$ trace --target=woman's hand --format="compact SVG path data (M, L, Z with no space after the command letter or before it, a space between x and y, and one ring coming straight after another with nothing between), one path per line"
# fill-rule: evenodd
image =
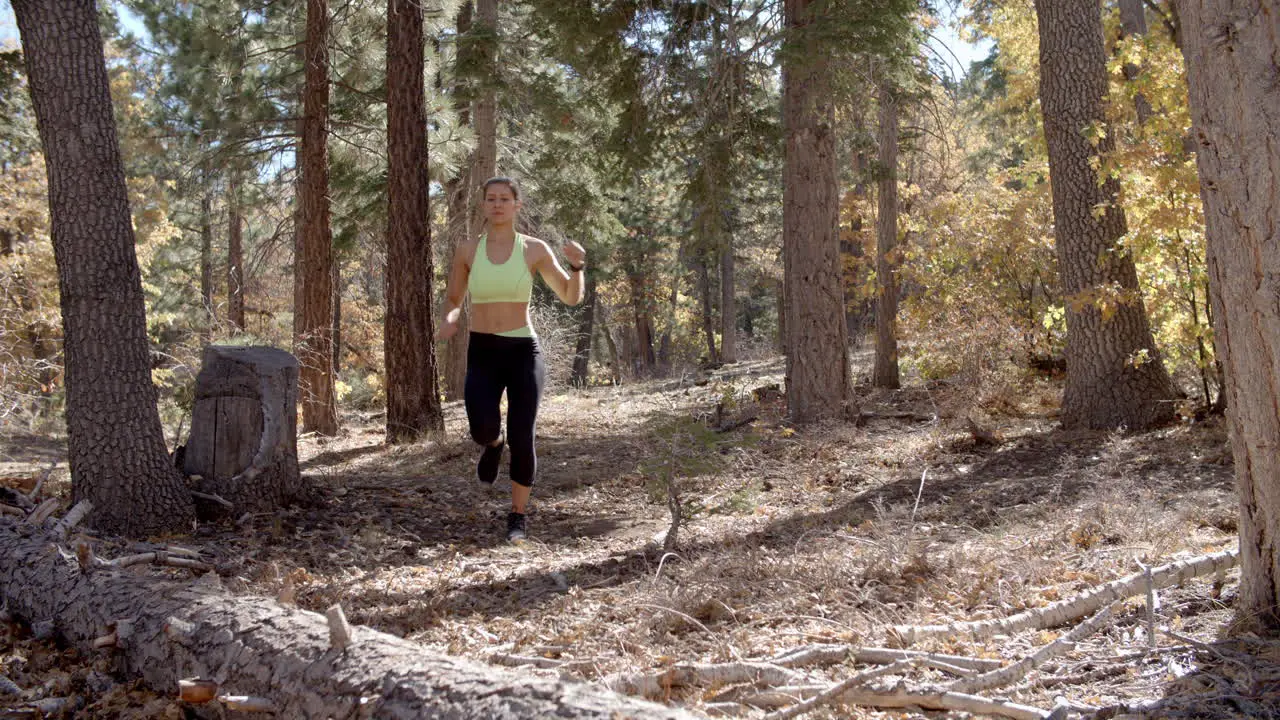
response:
M460 318L461 309L456 307L444 314L443 321L436 334L436 341L442 341L447 340L453 337L458 331L458 322Z
M563 253L565 258L569 265L580 268L584 266L586 261L586 252L582 245L574 241L567 241L563 247Z

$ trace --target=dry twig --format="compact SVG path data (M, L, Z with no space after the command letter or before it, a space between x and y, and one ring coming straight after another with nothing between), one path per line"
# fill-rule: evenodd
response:
M901 660L892 664L856 674L834 685L828 689L791 707L766 716L766 720L785 720L796 717L817 707L833 700L853 688L863 685L876 677L896 673L911 667L916 663L912 660Z
M1146 587L1146 574L1140 572L1091 589L1073 598L1057 602L1005 618L940 625L912 626L894 626L891 633L906 646L925 638L963 635L979 640L998 634L1013 634L1026 629L1040 629L1057 626L1087 615L1101 607L1144 591ZM1230 550L1171 563L1152 570L1152 586L1156 589L1172 586L1193 578L1218 572L1222 569L1234 566L1238 560L1238 550Z

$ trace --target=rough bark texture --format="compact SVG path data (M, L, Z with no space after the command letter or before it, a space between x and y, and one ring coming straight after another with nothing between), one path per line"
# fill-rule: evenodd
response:
M707 350L706 362L713 365L720 363L715 340L715 324L710 274L707 259L704 255L697 260L698 286L702 310L701 317L701 323Z
M1240 614L1280 625L1280 435L1280 148L1280 90L1275 83L1280 67L1280 5L1274 0L1183 0L1178 2L1204 206L1215 339L1225 367L1227 408L1241 506L1240 541L1242 571Z
M577 331L577 337L571 378L571 382L574 387L583 388L587 387L589 376L591 351L597 300L596 291L596 281L593 274L588 274L585 281L584 299L580 322Z
M629 276L635 325L635 339L634 352L627 353L629 361L634 365L639 361L639 369L649 372L657 365L653 340L653 326L649 309L651 300L647 291L648 281L644 275L635 272Z
M882 85L879 95L879 158L880 170L877 223L876 282L877 292L875 357L872 380L876 388L896 389L900 387L897 338L898 287L896 253L898 229L898 205L897 170L899 127L898 104L890 88Z
M786 312L786 372L788 412L794 421L805 422L857 412L853 402L844 320L838 242L838 182L836 161L834 104L830 83L831 69L810 26L824 20L811 17L811 0L786 0L785 17L788 33L783 52L783 110L786 139L784 167L784 272Z
M66 415L73 498L93 501L92 523L106 531L140 535L188 527L194 512L191 498L167 454L151 378L144 300L99 28L95 4L70 0L12 2L20 31L29 84L46 163L52 239L58 271L63 327L67 404Z
M0 595L11 612L32 622L51 620L69 641L88 652L92 639L120 620L133 621L131 639L113 650L121 665L161 694L175 691L178 679L201 675L219 681L221 693L260 696L275 704L277 718L457 718L692 718L685 712L629 698L595 686L533 676L428 651L415 643L363 627L353 627L353 642L344 650L331 649L324 615L284 607L265 599L231 597L213 581L178 582L157 577L103 569L82 573L72 556L62 555L44 532L27 535L12 520L0 520Z
M1108 132L1095 144L1088 137L1091 128L1103 127L1106 89L1105 56L1099 3L1074 0L1036 0L1040 40L1041 80L1040 91L1051 173L1057 255L1067 310L1067 377L1061 417L1065 427L1142 429L1172 419L1175 391L1156 349L1142 301L1133 258L1116 244L1126 232L1125 215L1117 203L1119 184L1114 178L1098 183L1097 159L1112 152L1115 142Z
M387 405L386 431L388 443L417 441L426 432L443 430L443 416L437 384L432 309L433 263L431 253L428 159L424 78L424 42L422 6L414 0L389 0L387 13L388 179L389 202L384 329Z
M245 317L243 231L243 219L240 208L238 180L233 177L229 184L228 195L228 265L227 270L228 322L238 331L245 331Z
M471 204L476 184L486 178L476 179L476 173L469 164L462 168L460 177L450 181L448 193L449 243L448 257L452 258L462 240L476 236L476 230L471 221ZM446 400L459 400L463 398L469 340L470 316L470 296L464 296L458 323L458 332L444 344L442 379ZM468 125L471 121L471 88L464 76L473 63L474 47L469 43L461 43L458 47L455 70L454 105L459 115L459 125ZM463 2L458 14L456 25L459 39L468 37L472 27L473 2Z
M212 326L216 319L213 278L213 254L212 199L207 190L201 199L201 244L200 267L201 278L200 285L202 304L206 314L205 321L207 326ZM206 340L210 333L206 332Z
M195 487L201 492L214 494L234 504L234 512L269 511L300 498L306 489L299 473L296 444L296 422L298 362L291 354L274 348L211 346L205 349L201 371L197 377L191 431L184 455L184 473L202 477Z
M329 93L327 41L329 23L327 0L307 0L305 47L305 82L300 159L300 190L302 262L302 307L296 310L300 322L297 354L301 365L300 377L303 431L332 436L337 432L336 399L332 360L333 278L332 237L328 191L329 181L327 138Z
M729 227L720 254L721 284L721 337L720 360L725 363L737 363L736 341L737 322L737 312L735 290L735 263L733 241L733 229Z

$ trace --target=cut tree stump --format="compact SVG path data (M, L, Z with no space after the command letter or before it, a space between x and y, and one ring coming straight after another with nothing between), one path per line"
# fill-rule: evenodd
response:
M209 346L205 349L201 370L197 378L191 431L181 467L187 475L200 477L194 490L230 502L232 512L270 511L301 498L305 489L298 467L296 421L298 361L291 353L268 347Z
M433 652L418 644L361 626L352 627L345 649L333 648L325 615L286 607L268 599L234 596L226 592L211 572L194 581L101 568L83 573L72 554L59 547L49 531L0 516L0 599L13 614L31 623L51 623L67 641L88 652L112 652L124 668L160 693L176 695L182 679L205 678L217 683L219 696L255 698L269 703L279 718L321 719L388 718L645 718L682 720L694 717L687 712L623 696L600 686L532 675ZM129 622L128 640L93 651L92 642L123 621Z

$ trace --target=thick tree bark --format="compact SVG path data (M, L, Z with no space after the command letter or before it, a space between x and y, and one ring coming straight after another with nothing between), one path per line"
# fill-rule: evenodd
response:
M83 573L73 558L59 554L50 534L25 532L13 520L0 520L0 595L9 611L30 622L53 621L59 634L84 651L93 653L92 640L123 620L131 621L131 634L112 650L120 667L138 676L157 693L173 694L179 679L196 676L218 680L221 693L261 697L274 704L274 717L334 720L361 718L660 718L673 720L693 717L685 712L626 697L597 686L539 677L428 651L418 644L361 626L354 627L346 649L333 647L324 615L284 607L267 599L231 596L220 588L215 575L192 583L102 568Z
M900 387L897 336L898 287L896 253L898 229L898 205L897 170L899 129L898 103L890 87L882 84L879 94L879 151L880 177L878 185L877 242L876 263L877 275L876 334L875 357L872 381L876 388L895 389Z
M586 280L582 312L577 332L577 338L571 378L571 382L574 387L583 388L587 387L589 378L591 352L597 301L596 290L596 280L593 273L588 273Z
M715 339L715 327L710 274L708 266L709 262L704 253L700 253L697 261L698 283L698 288L701 301L702 312L701 323L707 348L707 364L716 365L719 361Z
M201 199L200 231L201 235L200 276L200 286L202 306L205 315L203 324L206 329L203 334L207 338L211 337L212 327L216 322L216 316L213 275L213 238L212 215L212 195L206 187ZM209 179L205 174L204 179L207 184Z
M646 277L634 272L629 278L632 300L632 305L635 327L635 355L640 361L642 369L646 371L652 371L656 364L656 360L653 339L653 328L650 310L650 306L652 302L648 292L648 282Z
M413 442L427 432L443 430L443 417L436 378L432 292L433 264L430 239L429 185L424 76L424 39L422 6L414 0L389 0L387 14L388 168L389 205L386 274L386 308L384 324L387 406L386 430L388 443Z
M786 372L788 413L797 423L857 414L848 363L839 260L838 223L838 181L836 161L834 105L827 54L822 51L814 26L827 20L813 17L811 0L785 0L785 19L788 33L783 50L783 109L786 137L784 169L784 268L786 315Z
M1280 434L1280 277L1280 154L1275 141L1280 135L1280 93L1274 80L1280 72L1280 5L1274 0L1181 0L1177 5L1181 19L1206 226L1213 321L1216 343L1225 367L1226 406L1241 504L1240 543L1242 569L1239 615L1275 626L1280 625Z
M735 290L735 264L733 240L734 233L731 225L726 234L720 254L721 284L721 306L720 310L721 326L721 337L720 360L724 363L737 363L736 341L737 321L737 310Z
M329 90L327 43L329 22L327 0L308 0L305 43L305 83L301 146L299 151L301 180L299 201L302 227L302 307L296 310L300 318L298 357L301 365L300 379L303 431L331 436L337 433L335 381L332 363L333 276L332 235L328 192L329 180L327 137Z
M1105 56L1099 3L1074 0L1036 0L1040 39L1041 81L1040 93L1051 173L1057 254L1067 311L1067 378L1062 407L1062 422L1065 427L1142 429L1168 420L1173 417L1175 390L1156 349L1143 304L1133 259L1118 243L1127 230L1123 210L1118 204L1119 181L1111 177L1099 184L1098 158L1107 156L1115 146L1110 132L1103 132L1095 144L1087 134L1103 128L1106 90Z
M450 181L448 213L449 223L449 258L453 257L461 241L474 237L478 228L472 224L471 213L476 184L488 178L476 178L477 173L469 163L462 168L460 177ZM458 323L459 331L444 346L442 380L446 399L461 400L464 390L469 340L470 314L469 296L464 296ZM454 104L459 116L459 124L471 124L472 78L464 77L469 69L474 67L476 49L473 43L468 42L458 45L455 70ZM469 0L461 5L457 18L457 38L470 38L474 4Z
M67 395L66 415L73 498L93 501L92 522L102 530L137 535L189 528L194 511L192 500L166 450L152 382L141 280L95 4L73 0L13 1L47 171L52 235L60 286Z
M233 175L228 187L228 264L227 271L228 321L235 330L241 332L245 331L245 318L243 232L243 220L240 209L239 188L238 178Z

